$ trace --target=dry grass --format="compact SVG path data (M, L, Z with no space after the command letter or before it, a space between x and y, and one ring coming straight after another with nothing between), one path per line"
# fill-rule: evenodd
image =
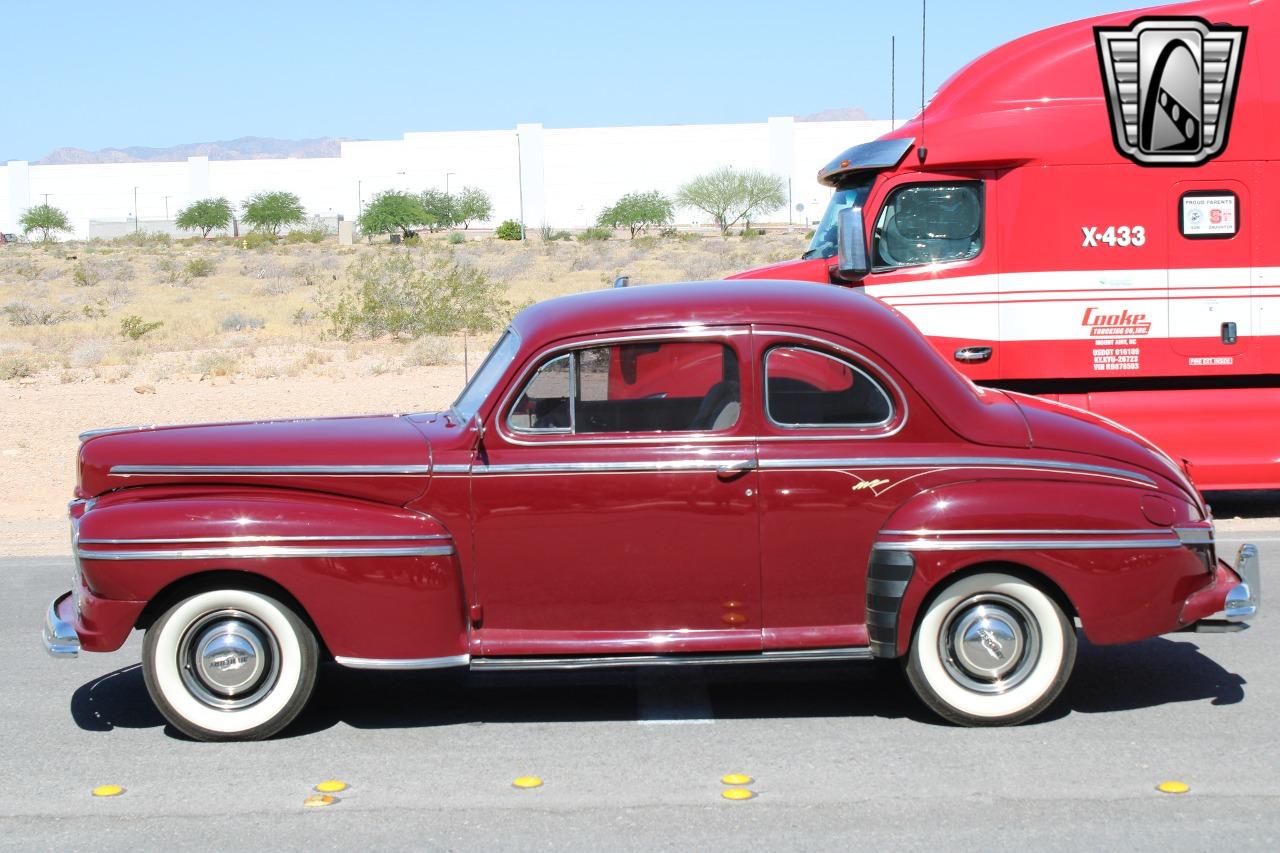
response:
M0 249L0 307L15 306L0 316L0 343L5 361L0 380L53 382L120 381L133 377L152 380L219 377L240 381L312 374L329 377L382 375L410 368L461 361L462 339L436 338L408 344L377 340L358 348L328 340L319 305L322 294L345 287L347 266L361 253L404 251L471 264L505 286L507 300L515 307L555 296L608 287L617 275L629 274L633 284L719 278L731 272L799 256L805 241L799 234L748 238L695 237L621 239L591 242L530 240L524 243L482 239L452 245L444 236L431 237L412 247L312 245L302 244L246 249L232 242L194 242L144 246L101 242L6 246ZM160 325L133 341L122 335L121 322L132 315ZM471 341L472 353L484 350L488 340Z

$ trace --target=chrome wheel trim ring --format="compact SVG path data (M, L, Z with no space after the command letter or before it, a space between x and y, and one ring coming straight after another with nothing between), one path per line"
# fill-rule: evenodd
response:
M1025 605L1010 596L994 593L979 593L957 604L944 620L938 639L938 653L944 668L957 684L976 693L991 694L1005 693L1024 681L1036 667L1040 657L1041 641L1039 624Z
M260 619L242 610L222 609L202 615L185 630L177 645L178 667L185 687L195 699L214 709L230 711L252 706L270 693L278 678L280 667L280 652L274 634Z

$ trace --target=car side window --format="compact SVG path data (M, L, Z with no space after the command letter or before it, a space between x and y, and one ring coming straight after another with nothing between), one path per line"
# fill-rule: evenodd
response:
M981 181L907 185L893 191L880 210L873 235L874 266L882 269L970 259L981 251L983 240L983 197Z
M553 358L542 365L523 388L508 416L507 424L514 432L591 434L684 431L719 431L731 428L740 419L741 401L737 356L731 348L718 342L653 341L584 348Z
M874 427L888 423L894 417L891 398L879 382L845 359L803 346L775 346L765 355L765 411L772 422L782 427Z

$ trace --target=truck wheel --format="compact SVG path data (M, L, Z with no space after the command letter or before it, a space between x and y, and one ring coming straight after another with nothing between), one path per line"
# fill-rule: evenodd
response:
M315 682L319 652L315 635L291 608L263 594L237 589L221 589L198 593L175 604L146 631L143 648L144 679L154 703L168 721L185 734L200 741L264 739L278 732L296 717L310 697Z
M960 579L943 590L927 609L913 637L906 672L915 691L934 712L954 723L969 726L1012 725L1032 719L1050 705L1059 695L1071 673L1076 653L1075 628L1055 601L1032 584L1007 574L985 573Z

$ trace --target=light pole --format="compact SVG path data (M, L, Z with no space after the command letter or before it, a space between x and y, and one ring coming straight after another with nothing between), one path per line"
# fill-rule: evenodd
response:
M49 193L42 193L44 200L44 206L48 208L48 199L51 194Z
M449 185L449 181L450 177L457 174L454 172L446 172L445 179L445 186L446 196L450 195Z
M168 195L164 196L165 208L165 219L167 223L169 216L169 200L172 196Z
M362 179L357 180L358 204L357 219L362 213Z
M139 233L139 219L137 198L138 188L136 185L133 189L134 195L134 209L135 233Z
M524 215L523 192L522 153L520 134L516 132L517 150L518 186L519 198L519 212L521 235L521 240L525 240L525 226Z

